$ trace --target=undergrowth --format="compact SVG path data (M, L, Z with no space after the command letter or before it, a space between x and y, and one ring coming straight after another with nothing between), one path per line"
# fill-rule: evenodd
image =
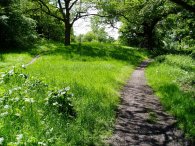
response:
M55 91L42 81L36 78L29 75L23 73L21 69L17 69L13 68L13 69L9 71L2 74L0 80L1 84L1 88L5 91L0 94L0 131L0 138L1 140L0 145L53 145L58 138L57 134L58 128L64 128L65 125L63 123L65 122L66 124L73 120L75 116L75 111L72 104L72 94L69 93L69 87Z

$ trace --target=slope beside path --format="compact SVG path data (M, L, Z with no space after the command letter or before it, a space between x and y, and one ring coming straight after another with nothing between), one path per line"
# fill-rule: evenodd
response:
M144 74L144 70L148 63L148 61L145 61L135 70L127 84L124 88L121 94L121 104L118 109L116 125L115 126L115 130L113 136L106 142L110 145L117 146L177 146L184 146L189 145L184 139L182 132L175 127L176 121L172 116L166 113L157 98L153 93L152 89L146 84L146 80Z

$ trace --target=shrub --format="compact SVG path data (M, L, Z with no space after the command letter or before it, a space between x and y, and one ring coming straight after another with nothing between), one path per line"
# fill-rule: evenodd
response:
M73 95L74 94L69 94L68 92L70 88L68 87L55 91L51 91L49 92L49 96L48 101L49 105L55 109L64 116L74 117L76 114L75 109L74 111L73 106L71 102L71 98Z

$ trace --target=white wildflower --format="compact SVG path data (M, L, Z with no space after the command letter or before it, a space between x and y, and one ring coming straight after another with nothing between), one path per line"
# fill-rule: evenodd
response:
M60 92L61 96L62 95L66 94L66 92Z
M52 128L48 131L52 132L53 130L53 128Z
M38 145L46 146L46 143L42 142L38 142Z
M17 142L20 142L23 137L23 134L19 134L15 136L17 137L16 138Z
M58 105L58 102L56 102L52 104L55 106Z
M68 87L65 88L66 91L69 91L70 89L69 85Z
M19 117L21 116L20 113L16 113L15 115Z
M2 137L0 137L0 145L3 145L4 138Z
M3 73L1 76L3 78L7 75Z
M8 115L8 114L7 110L6 112L0 114L0 117L4 117L4 116Z
M47 101L50 99L48 98L43 99L46 101Z
M25 102L34 103L34 99L32 98L24 98L24 100Z
M4 107L5 109L9 109L9 105L5 105Z
M12 89L15 91L20 90L21 90L21 87L16 87Z
M3 84L5 82L2 80L0 80L0 84Z
M18 100L19 102L19 98L17 97L13 99L17 102Z
M15 102L19 101L19 97L16 97L11 99L9 100Z
M4 98L0 98L0 102L1 104L4 100Z
M20 77L26 78L28 77L24 74L19 74Z
M48 142L52 143L54 141L53 138L47 139L48 141Z
M23 63L21 67L25 69L26 67Z
M45 123L45 121L41 121L41 124L44 125Z
M14 70L13 69L8 72L9 75L13 75L14 74Z
M9 90L9 94L11 95L13 91L11 90Z

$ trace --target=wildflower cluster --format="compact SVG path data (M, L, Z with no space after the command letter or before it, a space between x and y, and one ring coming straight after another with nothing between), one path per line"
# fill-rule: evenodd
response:
M69 118L74 116L75 112L73 108L71 100L72 94L68 93L69 88L65 88L57 91L49 90L49 86L41 80L39 80L26 74L22 73L22 69L18 70L14 68L9 71L1 74L0 83L0 112L0 145L48 145L55 144L56 136L52 134L54 129L52 127L54 120L52 119L61 119L55 114L55 110L56 111L61 114L65 117Z
M66 87L66 88L55 91L50 91L48 97L48 104L53 107L57 109L59 113L63 113L62 114L70 117L74 117L76 114L75 110L74 109L71 101L71 97L73 97L73 94L69 94L68 92L70 89L70 87Z

